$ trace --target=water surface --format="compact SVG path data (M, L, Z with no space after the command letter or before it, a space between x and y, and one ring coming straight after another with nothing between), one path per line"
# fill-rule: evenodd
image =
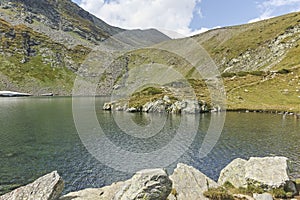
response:
M101 187L116 181L125 180L131 177L132 173L122 172L106 166L92 156L82 143L75 127L72 112L72 98L67 97L43 98L0 98L0 193L6 192L20 185L26 184L43 175L56 169L66 182L64 193L90 187ZM178 162L189 164L200 170L213 179L217 180L220 170L232 160L238 157L247 159L252 156L287 156L292 162L292 175L297 176L300 171L299 143L300 139L300 121L288 116L284 118L280 115L257 113L227 113L225 125L222 134L215 147L205 158L199 159L199 151L210 122L211 114L204 114L190 119L199 120L199 126L197 134L192 143L181 157L167 167L170 174ZM114 144L132 152L152 152L167 145L170 140L175 137L182 116L168 116L166 122L160 132L149 139L128 136L118 125L114 120L113 114L100 109L106 98L98 97L96 101L96 112L97 118L107 138ZM158 117L154 114L126 113L119 113L125 121L130 119L141 126L147 126L153 118ZM82 98L84 102L89 98Z

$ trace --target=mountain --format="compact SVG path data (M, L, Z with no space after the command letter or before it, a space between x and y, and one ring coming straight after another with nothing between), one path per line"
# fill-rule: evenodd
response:
M212 101L211 90L217 90L221 89L214 81L213 74L215 78L222 77L227 98L227 106L229 110L260 110L275 111L300 112L300 56L300 13L292 13L286 15L254 23L216 29L188 38L163 42L154 48L139 49L126 54L128 70L127 80L131 81L140 79L140 81L151 79L145 72L134 73L133 69L138 69L139 67L149 65L145 71L152 69L152 76L161 78L153 78L159 85L150 84L148 89L143 88L136 91L129 99L129 107L140 107L149 101L162 98L166 95L178 98L191 98L193 94L187 92L189 83L199 100L205 100L212 107L218 107ZM171 70L179 72L178 79L185 79L179 84L180 80L175 80L172 76ZM157 87L163 91L155 95L152 94L153 86ZM218 70L218 73L211 73L216 69L213 69L214 64ZM158 64L166 66L164 69L157 66ZM196 70L196 66L200 66L200 72Z
M92 73L88 73L86 69L80 67L81 65L92 51L101 47L103 52L110 48L116 51L126 48L130 49L142 46L146 46L171 39L159 31L153 29L147 30L126 30L111 26L81 8L70 0L0 0L0 34L1 38L0 55L0 90L8 90L25 91L37 95L44 93L52 92L59 95L71 95L73 84L76 76L96 76Z
M52 92L59 95L71 95L74 88L78 88L77 95L88 95L92 94L107 95L114 93L128 98L130 105L141 106L152 99L162 98L166 94L175 99L190 98L194 95L200 100L207 102L212 107L216 107L211 90L220 90L220 85L215 85L217 79L221 80L220 84L224 83L228 108L234 110L263 110L300 112L299 100L300 96L300 13L294 13L254 23L216 29L188 38L173 40L155 29L143 30L126 30L111 26L87 12L69 0L1 0L0 5L0 90L11 90L29 93L36 95ZM134 86L128 91L123 89L130 84Z

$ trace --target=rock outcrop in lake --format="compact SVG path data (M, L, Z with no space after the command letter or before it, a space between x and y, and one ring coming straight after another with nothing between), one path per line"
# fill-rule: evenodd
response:
M141 107L128 107L127 103L116 102L112 102L106 103L103 106L103 110L112 111L119 111L136 112L157 113L176 113L191 114L207 112L209 111L208 105L204 101L192 100L187 100L189 99L178 101L172 102L170 101L168 96L164 96L164 98L153 101L148 102Z
M14 191L11 192L0 196L0 200L51 200L55 200L59 198L63 190L64 186L64 182L57 172L55 171L44 176L39 178L35 181L32 183L14 190Z

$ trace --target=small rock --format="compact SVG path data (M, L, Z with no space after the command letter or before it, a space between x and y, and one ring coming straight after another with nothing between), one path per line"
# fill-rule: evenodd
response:
M170 98L166 95L163 97L163 101L165 101L167 103L171 103L171 102Z
M105 103L103 107L103 110L111 111L112 109L112 104L110 103Z
M265 194L253 194L254 199L257 200L273 200L273 199L272 195L268 193L263 193Z
M129 108L125 111L129 112L133 112L131 113L136 112L137 112L137 109L133 107Z
M247 195L239 194L234 194L233 197L237 198L235 199L248 200L256 200L252 197Z

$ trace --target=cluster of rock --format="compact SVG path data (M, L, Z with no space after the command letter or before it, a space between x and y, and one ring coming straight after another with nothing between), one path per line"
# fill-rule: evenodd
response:
M128 107L128 104L126 104L118 102L113 102L105 103L102 110L115 111L139 112L154 113L179 113L190 114L201 113L210 111L208 106L205 101L191 100L184 100L172 102L168 96L164 96L164 97L165 98L145 103L146 104L141 107Z
M262 67L268 66L267 70L271 69L275 63L275 62L281 60L288 50L296 46L297 42L300 38L299 34L300 32L300 26L295 26L289 28L283 33L277 37L265 44L255 49L248 49L237 57L232 59L226 63L227 59L225 57L222 61L221 64L227 68L224 72L234 72L241 71L258 70Z
M287 158L281 157L268 157L264 158L251 158L247 161L242 159L235 160L222 170L218 183L215 182L193 167L183 164L178 164L172 175L169 177L165 170L161 169L148 169L137 172L132 178L126 181L114 183L112 185L101 188L86 189L76 192L72 192L60 197L64 184L57 172L53 172L38 179L33 183L15 190L7 194L0 196L0 200L31 199L48 200L135 200L141 199L152 200L204 200L208 199L202 194L212 188L216 188L222 186L225 182L229 182L238 187L246 187L250 184L255 184L268 192L269 189L282 188L293 191L295 195L297 192L295 185L290 179L288 173L288 162ZM255 200L268 199L273 200L272 194L267 193L262 194L255 194L251 197L246 195L238 194L233 195L235 199L244 199Z

